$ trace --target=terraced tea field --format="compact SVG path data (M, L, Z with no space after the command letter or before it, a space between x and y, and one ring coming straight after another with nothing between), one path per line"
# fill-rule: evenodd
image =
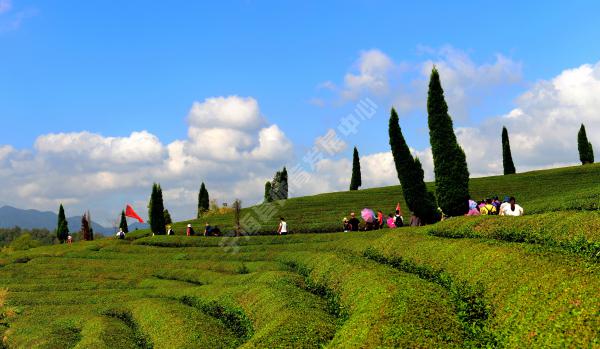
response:
M515 194L531 214L520 218L502 217L454 218L429 227L390 229L369 232L211 238L178 236L145 237L145 232L131 233L128 240L110 239L0 253L0 329L3 346L10 348L208 348L431 347L492 347L523 348L553 347L600 348L600 260L599 165L513 175L509 181L502 177L472 180L474 196ZM309 215L319 211L326 224L334 224L342 210L395 203L399 197L392 187L345 193L336 193L289 200L282 208L292 227L301 216L308 221ZM325 202L336 203L331 210Z

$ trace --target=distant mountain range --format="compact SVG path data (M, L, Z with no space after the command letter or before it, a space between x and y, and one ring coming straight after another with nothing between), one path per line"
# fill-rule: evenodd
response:
M43 228L53 231L56 227L58 216L55 212L41 211L30 209L20 209L5 205L0 208L0 228L10 228L18 226L24 229ZM114 228L110 227L105 227L92 221L91 225L95 233L105 235L110 235L114 234ZM67 218L68 225L71 232L75 232L80 230L82 216L76 216ZM128 225L130 231L137 229L145 229L149 227L146 223L136 223Z

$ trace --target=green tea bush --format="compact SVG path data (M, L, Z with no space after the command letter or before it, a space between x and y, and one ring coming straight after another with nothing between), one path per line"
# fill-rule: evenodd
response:
M549 213L529 215L518 217L482 216L453 218L427 228L429 234L442 237L457 238L485 238L515 242L530 243L563 250L572 253L584 256L600 262L600 212L551 212Z

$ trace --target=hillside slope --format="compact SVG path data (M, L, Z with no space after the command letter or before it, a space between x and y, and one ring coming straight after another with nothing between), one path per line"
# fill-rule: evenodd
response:
M524 208L527 214L569 210L597 210L600 206L600 164L535 171L507 176L496 176L470 179L470 191L473 199L478 200L492 196L515 196L517 200ZM343 217L348 217L350 212L355 211L358 215L362 208L381 209L386 215L393 212L398 201L404 209L403 215L408 218L410 213L406 207L400 185L362 190L331 193L295 198L267 205L261 205L245 208L242 213L242 218L251 215L249 221L259 225L258 233L265 234L273 233L276 229L280 215L285 217L292 232L316 232L339 231ZM184 234L186 224L191 223L197 231L203 229L205 222L218 226L223 230L230 230L233 225L233 214L223 214L221 215L208 215L200 219L187 221L174 224L175 234ZM434 190L434 183L428 183L429 190ZM137 236L144 235L144 232L139 232Z
M335 233L232 237L140 236L144 233L130 233L132 240L103 239L95 241L41 247L25 251L0 251L0 348L289 348L404 347L595 348L600 346L600 214L598 210L598 166L587 166L473 180L472 192L485 196L510 189L532 214L522 217L456 217L431 226L355 233ZM397 200L397 186L346 193L333 193L289 200L283 208L291 222L319 214L326 224L340 212L335 210ZM332 199L336 209L322 210L319 205L327 207Z

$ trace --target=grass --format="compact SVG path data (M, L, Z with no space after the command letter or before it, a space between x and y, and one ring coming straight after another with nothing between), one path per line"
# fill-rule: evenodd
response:
M429 227L350 233L326 233L329 224L334 231L341 213L361 206L394 206L400 195L397 186L292 199L282 209L291 225L304 232L314 228L319 234L303 234L231 237L144 236L145 232L130 233L127 240L108 239L1 252L0 259L0 348L270 348L417 347L421 348L466 347L536 348L541 347L600 347L600 266L598 258L600 219L597 208L599 165L472 180L472 191L477 196L515 194L528 213L525 217L474 217L454 218ZM210 223L230 219L225 215ZM308 223L313 217L320 223Z
M526 214L560 211L598 211L600 207L600 163L590 165L529 172L507 176L496 176L470 179L470 191L473 198L478 200L493 196L515 196L519 204L524 207ZM394 211L397 202L401 202L406 223L410 215L403 198L400 185L346 192L327 193L313 196L294 198L271 204L248 207L242 210L242 217L250 217L246 226L250 231L254 231L258 234L273 234L277 229L279 217L284 216L292 233L312 233L340 231L342 219L349 216L350 212L355 212L359 215L360 210L365 207L382 210L386 216ZM185 235L187 224L192 224L197 232L203 232L205 222L218 226L224 231L232 231L233 214L227 213L220 215L213 215L203 218L176 223L172 226L176 234ZM133 239L150 235L149 231L140 231L129 233L128 239ZM428 183L429 190L434 190L434 183Z

